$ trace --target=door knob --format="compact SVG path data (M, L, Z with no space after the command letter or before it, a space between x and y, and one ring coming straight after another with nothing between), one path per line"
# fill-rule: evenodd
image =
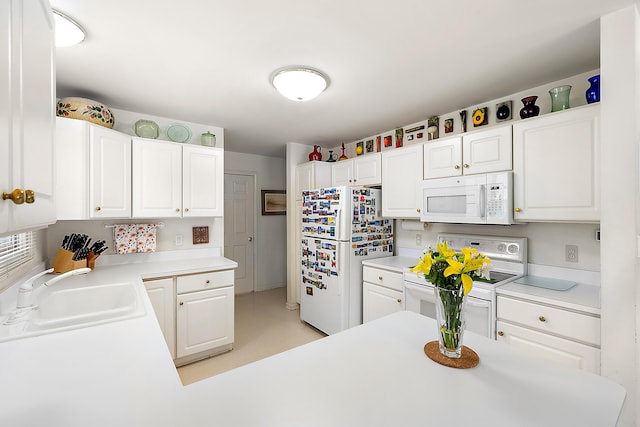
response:
M460 169L460 166L459 165L455 165L454 168L454 169L458 170L456 169Z
M3 192L2 195L2 199L4 200L8 200L8 199L12 200L15 204L23 204L25 201L25 192L21 189L15 189L10 193Z
M504 332L502 331L498 331L498 336L504 336Z
M248 241L251 242L253 241L253 237L249 236L251 237L248 237Z
M29 204L36 202L35 201L35 192L32 190L25 190L25 197L26 195L25 202Z
M515 208L515 212L520 212L523 210L520 208Z
M469 164L464 164L464 166L463 164L464 168L469 168Z

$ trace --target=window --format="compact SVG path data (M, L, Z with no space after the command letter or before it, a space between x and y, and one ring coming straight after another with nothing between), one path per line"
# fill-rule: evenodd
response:
M5 237L0 237L0 278L4 278L13 270L25 263L31 260L34 256L34 249L36 245L36 232L26 232Z

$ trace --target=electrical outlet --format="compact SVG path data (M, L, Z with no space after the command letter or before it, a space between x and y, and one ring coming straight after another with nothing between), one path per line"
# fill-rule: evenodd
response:
M578 262L578 246L576 245L566 245L565 248L565 257L567 262Z
M181 234L175 236L175 244L176 246L180 246L183 245L183 235L179 235Z
M421 245L422 243L422 238L421 234L416 234L416 239L415 237L416 245Z

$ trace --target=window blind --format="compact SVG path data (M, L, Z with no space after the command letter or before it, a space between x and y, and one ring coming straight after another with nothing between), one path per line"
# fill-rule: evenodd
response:
M0 237L0 278L4 278L14 269L32 259L34 255L34 249L36 245L36 232L26 232L5 237Z

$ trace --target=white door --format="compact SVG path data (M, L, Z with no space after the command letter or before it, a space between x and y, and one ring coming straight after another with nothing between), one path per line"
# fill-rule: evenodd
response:
M365 282L363 284L363 323L365 323L396 312L403 309L402 301L403 297L402 291L394 290L373 284Z
M166 278L162 279L145 280L144 283L146 289L152 306L168 347L173 359L175 359L175 325L174 302L175 294L173 282L174 278Z
M373 154L369 154L354 160L353 184L358 186L371 185L377 185L381 184L381 153L377 153Z
M463 135L462 139L463 175L512 170L512 128L510 124L507 126L497 127L486 131Z
M384 191L382 195L382 216L392 218L419 218L422 198L423 156L423 144L418 144L408 147L382 152L382 187Z
M196 217L223 216L223 149L185 145L183 149L183 189L182 194L184 217Z
M254 220L256 216L255 207L255 177L251 175L225 174L224 185L224 230L224 256L237 262L238 266L235 272L235 290L237 294L255 291L254 274Z
M433 142L424 143L424 165L423 178L427 179L458 176L462 175L461 158L462 160L462 137L458 136L457 137L449 138Z

